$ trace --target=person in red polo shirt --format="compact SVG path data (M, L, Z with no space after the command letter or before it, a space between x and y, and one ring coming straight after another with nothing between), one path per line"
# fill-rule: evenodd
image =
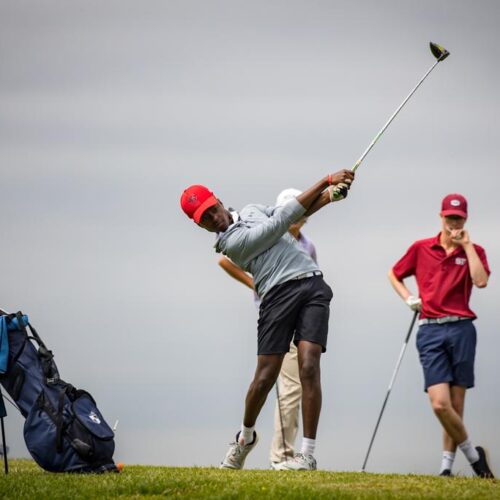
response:
M473 285L479 288L486 288L490 271L484 249L471 241L468 231L464 227L468 216L466 199L461 194L450 194L443 199L441 213L441 231L437 236L417 241L410 246L406 253L389 272L389 279L394 289L413 311L421 311L417 336L417 347L424 374L425 386L434 412L443 427L443 452L440 475L450 476L457 447L461 449L477 476L493 479L484 448L480 446L473 446L463 422L465 395L467 389L474 387L474 363L476 343L476 331L472 321L477 317L468 305ZM420 297L414 296L404 283L404 278L415 276Z

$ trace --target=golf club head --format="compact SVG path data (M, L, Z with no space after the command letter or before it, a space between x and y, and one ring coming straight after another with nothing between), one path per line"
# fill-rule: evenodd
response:
M441 61L448 57L450 53L443 47L433 42L430 42L430 49L432 53L436 58L439 61Z

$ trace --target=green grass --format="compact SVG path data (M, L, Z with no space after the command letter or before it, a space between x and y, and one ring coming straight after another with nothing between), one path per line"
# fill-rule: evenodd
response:
M92 475L52 474L42 471L34 462L27 460L11 460L9 476L0 475L0 499L91 498L138 498L142 497L159 498L171 497L176 498L284 498L307 499L311 498L360 499L374 498L379 499L418 499L422 498L443 499L500 499L500 482L470 478L443 478L431 476L371 474L367 473L342 473L321 471L304 473L282 472L263 470L230 471L213 468L191 468L144 466L126 466L121 474Z

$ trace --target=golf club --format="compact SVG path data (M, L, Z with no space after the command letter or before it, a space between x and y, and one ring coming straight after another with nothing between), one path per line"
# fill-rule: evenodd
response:
M362 467L361 472L365 472L365 469L378 428L384 411L391 391L403 357L412 331L416 320L419 313L419 311L415 311L407 334L400 352L399 357L397 362L389 384L388 390L385 398L372 436L369 445Z
M440 62L447 58L450 53L443 47L433 42L430 42L430 49L436 60L430 68L411 91L401 104L396 110L378 133L364 152L351 169L354 173L355 172L369 152L377 142L387 128L407 102L436 66ZM342 194L334 192L334 199L338 200L342 199Z

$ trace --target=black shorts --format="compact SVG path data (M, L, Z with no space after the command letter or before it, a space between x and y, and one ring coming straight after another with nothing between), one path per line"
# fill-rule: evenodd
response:
M274 287L266 294L260 306L258 324L258 355L267 354L283 354L288 352L292 338L296 346L301 339L322 345L322 352L326 352L326 346L328 333L329 305L333 295L331 288L327 285L321 276L317 276L298 280L291 280Z

